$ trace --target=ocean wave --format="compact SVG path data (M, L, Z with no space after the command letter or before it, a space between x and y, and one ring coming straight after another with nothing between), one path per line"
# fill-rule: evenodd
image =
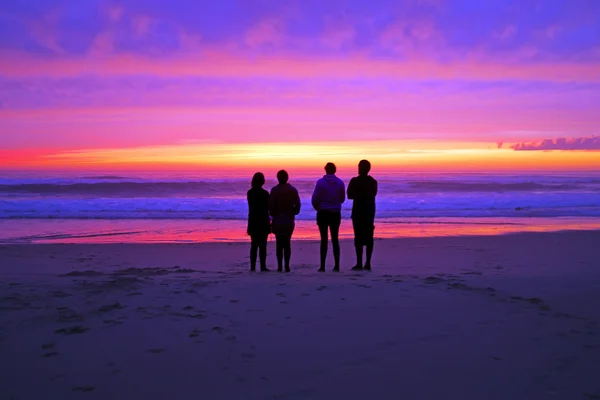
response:
M569 191L581 189L583 185L566 183L548 183L526 182L467 182L445 181L409 181L406 191L431 192L504 192L508 191L512 192L517 191Z
M228 197L235 196L244 198L249 185L245 180L217 181L130 181L127 177L107 176L88 177L100 181L90 182L50 183L43 182L27 183L8 183L0 184L0 195L8 196L23 195L56 196L122 197ZM402 180L386 181L381 180L380 185L381 195L442 192L449 193L455 192L476 193L531 192L535 191L556 192L581 191L600 191L600 185L593 182L504 182L500 181L490 182L439 180L406 181ZM314 187L314 181L304 181L294 182L301 194L311 194ZM268 190L271 186L270 182L264 187Z

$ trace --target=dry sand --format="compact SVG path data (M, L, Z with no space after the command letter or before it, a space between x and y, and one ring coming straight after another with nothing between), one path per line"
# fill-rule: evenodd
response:
M317 273L318 243L293 242L292 273L249 273L247 243L108 245L0 245L0 399L441 399L600 399L600 231L497 236L395 239L377 241L373 272L349 272L354 261L351 241L342 243L343 272ZM269 265L274 266L274 246L270 242Z

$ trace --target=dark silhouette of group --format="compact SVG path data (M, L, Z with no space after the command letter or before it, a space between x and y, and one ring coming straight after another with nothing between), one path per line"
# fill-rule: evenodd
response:
M330 233L333 250L334 262L333 271L340 271L340 261L339 230L341 223L341 209L346 198L353 200L353 204L351 217L352 221L357 262L352 270L371 270L371 259L373 251L375 208L375 199L378 188L377 181L369 175L371 166L368 160L361 160L358 165L358 175L350 180L346 194L344 182L336 176L336 166L332 163L327 163L325 167L326 174L317 181L311 200L312 206L317 212L317 223L320 234L320 265L319 272L324 272L328 249L328 236ZM291 246L291 239L295 226L295 216L299 214L301 209L300 197L296 188L288 183L289 175L284 169L277 173L278 184L269 192L262 188L265 183L265 176L260 171L254 174L247 196L249 210L247 232L251 239L250 259L251 271L255 271L258 256L261 271L270 271L266 266L267 239L270 233L275 234L278 271L290 272ZM362 260L364 246L366 249L366 257L364 266Z

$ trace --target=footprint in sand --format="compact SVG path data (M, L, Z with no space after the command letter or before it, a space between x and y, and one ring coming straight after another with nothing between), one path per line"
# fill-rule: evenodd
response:
M111 319L109 320L104 320L103 322L104 324L115 325L119 325L124 323L122 321Z
M155 354L158 354L163 352L165 350L161 348L155 348L153 349L148 349L148 352Z
M54 351L53 352L49 352L44 354L43 357L45 358L49 358L55 356L56 356L60 353Z
M350 366L367 366L375 361L376 361L377 357L373 356L367 356L367 357L356 359L350 360L343 363L343 365Z
M315 289L318 291L322 291L328 288L326 287L328 286L320 286Z
M366 288L373 288L369 285L363 284L357 284L357 287Z
M192 306L186 306L182 309L186 311L191 310L195 307Z
M230 303L234 303L234 304L239 302L239 300L237 299L234 299L230 300Z
M45 350L54 348L55 346L55 344L53 343L46 343L41 345L41 348Z
M56 330L55 333L60 334L68 335L85 333L85 332L89 330L90 329L84 326L71 326L73 327L64 328Z
M194 329L188 336L191 338L194 338L199 336L202 331L198 329Z
M281 297L285 297L287 296L283 293L279 292L280 293L276 293L276 296Z
M71 389L74 391L87 392L91 392L95 390L95 387L93 386L78 386Z
M424 283L429 284L434 284L442 282L446 281L445 280L438 277L435 277L431 276L424 279Z

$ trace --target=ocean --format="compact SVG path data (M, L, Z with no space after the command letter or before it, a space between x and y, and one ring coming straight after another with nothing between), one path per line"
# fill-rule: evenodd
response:
M106 174L55 174L42 177L31 174L6 174L0 180L0 243L97 242L184 242L245 240L245 228L247 213L246 195L251 177L203 177L194 173L150 173ZM491 234L530 231L600 228L600 173L572 174L462 174L402 173L374 174L380 185L377 203L376 237L385 237ZM310 204L310 197L316 181L321 175L292 177L290 181L300 192L303 208L298 218L296 239L315 239L319 235L314 223L315 213ZM352 237L350 219L351 201L346 201L342 213L344 220L341 231L341 237ZM276 184L271 178L264 186L267 190ZM352 176L339 176L347 183Z

